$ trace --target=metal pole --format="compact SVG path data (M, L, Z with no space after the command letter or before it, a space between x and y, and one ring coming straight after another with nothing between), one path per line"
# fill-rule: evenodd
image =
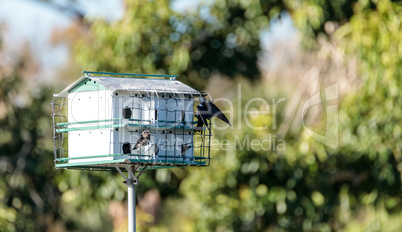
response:
M128 190L128 231L131 232L135 232L136 230L136 219L135 208L136 204L135 191L135 186L133 182L133 181L135 177L130 173L134 173L132 167L131 170L133 172L128 172L128 178L127 182Z

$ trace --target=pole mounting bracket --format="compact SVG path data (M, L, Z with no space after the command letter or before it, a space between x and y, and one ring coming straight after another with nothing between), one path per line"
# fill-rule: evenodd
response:
M114 165L114 166L116 169L124 179L123 183L127 185L131 184L136 185L139 183L139 178L145 171L148 165L143 166L142 169L136 177L135 173L140 169L140 166L135 167L133 172L130 165L124 165L125 168L128 173L128 177L125 176L125 175L118 165ZM132 178L129 178L130 177Z

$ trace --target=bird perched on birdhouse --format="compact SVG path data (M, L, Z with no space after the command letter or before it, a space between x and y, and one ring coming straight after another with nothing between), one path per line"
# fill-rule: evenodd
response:
M202 128L203 124L204 126L205 124L209 131L210 129L208 125L208 120L209 120L213 117L217 117L229 125L232 126L227 118L217 106L211 102L206 100L203 96L199 98L200 103L197 107L198 111L196 116L198 120L198 122L196 128Z
M142 146L144 146L148 145L149 142L151 137L151 132L148 130L144 130L141 134L140 138L137 141L133 149L134 150L138 148L141 149Z

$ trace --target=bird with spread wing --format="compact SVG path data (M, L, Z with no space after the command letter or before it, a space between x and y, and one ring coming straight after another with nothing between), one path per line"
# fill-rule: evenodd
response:
M211 120L212 117L217 117L229 125L232 126L228 119L227 118L217 106L210 101L207 101L204 97L200 97L199 99L200 103L197 107L198 111L196 115L198 122L195 129L199 131L202 130L203 124L204 126L205 124L209 131L210 131L207 120Z

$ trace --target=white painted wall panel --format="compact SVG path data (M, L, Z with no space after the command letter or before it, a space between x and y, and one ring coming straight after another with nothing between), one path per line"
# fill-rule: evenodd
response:
M70 131L69 134L69 158L76 157L96 156L105 155L109 155L113 145L113 141L110 129L98 129L94 130ZM76 160L70 160L70 163L78 162ZM81 160L79 162L85 162Z
M99 91L94 91L71 93L68 96L68 118L69 122L77 122L97 120L102 120L111 119L111 101L112 99L110 91L106 90Z

